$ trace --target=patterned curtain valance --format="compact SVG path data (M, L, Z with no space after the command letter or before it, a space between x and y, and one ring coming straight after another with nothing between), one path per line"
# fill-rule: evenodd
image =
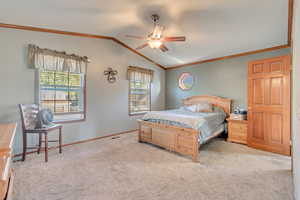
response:
M54 71L68 72L77 73L85 73L87 66L88 62L89 62L87 57L85 56L83 57L72 54L66 54L66 52L61 52L53 50L47 49L42 49L37 46L30 44L28 47L28 57L29 67L35 69L40 69Z
M153 81L154 71L149 69L141 68L139 67L129 66L127 72L127 79L129 80L133 80L147 82L151 82Z

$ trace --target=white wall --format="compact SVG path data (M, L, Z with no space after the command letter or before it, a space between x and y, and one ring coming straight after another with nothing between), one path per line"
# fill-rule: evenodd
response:
M293 143L293 170L294 176L295 194L296 200L300 200L300 137L299 133L300 129L300 2L296 0L294 2L294 9L293 42L293 91L292 89L293 97L293 103L292 116L293 122L292 120Z
M68 143L124 131L135 129L137 128L136 117L130 117L128 114L128 82L126 79L126 74L127 66L131 65L148 68L155 70L155 76L152 88L152 110L159 110L164 109L165 105L165 72L161 69L123 47L110 40L102 40L35 32L7 29L0 28L0 123L19 121L19 114L17 108L17 104L22 103L33 103L35 96L35 85L36 83L34 70L27 68L27 45L30 43L35 44L43 48L48 48L67 52L89 57L92 62L88 65L87 80L87 121L79 123L64 124L63 139L64 143ZM111 67L119 72L117 82L113 84L109 84L103 74L103 72L107 67ZM20 125L19 123L17 135L15 142L15 153L19 153L22 147ZM31 143L35 142L36 138L30 137Z

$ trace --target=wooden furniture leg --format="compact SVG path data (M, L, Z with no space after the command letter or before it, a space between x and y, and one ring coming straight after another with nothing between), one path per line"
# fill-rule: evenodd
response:
M48 137L47 132L43 133L45 134L45 162L48 162Z
M198 162L199 160L198 161L199 151L199 147L200 145L198 143L198 138L197 136L195 141L197 142L194 144L194 151L192 157L192 161L194 162Z
M192 161L194 162L198 162L198 153L195 153L192 157Z
M42 143L42 135L43 134L39 133L39 144L37 153L40 154L41 147Z
M25 133L23 133L23 148L22 161L25 161L26 157L27 143L27 134Z
M141 127L141 123L138 123L139 128L138 131L138 142L142 142L141 135L141 130L142 132Z
M62 153L62 128L59 128L59 153Z

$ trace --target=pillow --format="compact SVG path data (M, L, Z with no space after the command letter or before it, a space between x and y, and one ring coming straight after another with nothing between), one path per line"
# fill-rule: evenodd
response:
M197 112L197 105L192 105L190 106L185 106L184 108L188 111L193 112Z
M211 104L207 102L202 102L198 104L196 104L197 108L197 111L195 112L213 112L213 109L212 104Z
M212 105L210 103L206 102L201 102L201 103L188 106L183 107L188 111L193 112L213 112Z

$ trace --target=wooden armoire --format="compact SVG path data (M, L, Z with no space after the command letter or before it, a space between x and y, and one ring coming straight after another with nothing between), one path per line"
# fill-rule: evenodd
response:
M249 63L248 68L248 141L248 145L255 148L286 155L291 155L291 130L290 114L291 110L290 95L290 84L291 80L290 73L291 69L290 68L291 56L283 56L267 59L253 61Z

